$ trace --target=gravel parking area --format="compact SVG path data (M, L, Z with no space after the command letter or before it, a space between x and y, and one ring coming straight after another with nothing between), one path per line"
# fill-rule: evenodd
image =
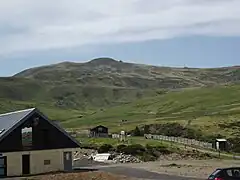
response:
M240 160L234 160L236 161L230 160L219 160L213 159L215 160L184 160L166 161L166 160L154 162L150 162L134 164L124 164L125 167L129 167L140 168L148 171L155 172L162 174L174 175L177 176L188 177L204 179L210 175L216 168L223 167L237 166L240 167Z
M86 179L93 180L101 180L105 179L118 180L198 180L205 179L217 168L221 167L238 166L240 167L240 160L224 160L211 159L207 160L161 160L153 162L134 163L128 164L112 164L100 163L84 160L86 161L79 161L75 163L79 167L84 167L87 169L94 169L99 171L83 172L65 173L46 175L39 176L29 179L42 180L59 180L57 179L76 180ZM18 178L14 179L15 180L19 180Z
M77 172L75 173L64 173L48 175L44 175L36 177L34 177L30 180L134 180L132 179L124 176L103 172Z

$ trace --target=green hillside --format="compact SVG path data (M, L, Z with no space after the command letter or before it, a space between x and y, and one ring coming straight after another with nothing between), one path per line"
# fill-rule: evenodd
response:
M192 127L197 128L204 128L206 133L213 133L212 130L218 130L228 135L237 131L239 128L230 122L238 122L240 97L239 85L234 85L240 82L240 67L213 68L209 69L160 67L122 62L109 58L98 58L85 63L76 63L68 62L29 69L19 73L12 77L0 78L0 113L32 107L37 107L49 116L51 119L60 120L65 127L84 129L96 125L101 124L109 126L112 133L121 129L128 130L134 129L136 125L155 123L163 123L176 121L183 124L190 122Z
M239 132L239 127L232 127L225 129L222 128L221 124L230 125L239 122L240 125L240 85L233 85L231 86L223 86L208 88L200 88L183 90L176 92L172 92L152 98L146 98L129 104L107 109L103 111L99 111L91 115L87 115L81 118L72 119L64 122L64 126L73 128L78 127L83 129L89 127L99 124L109 126L111 131L129 130L133 129L136 125L155 123L178 122L185 125L191 120L191 127L204 130L207 134L220 133L220 132L229 136L236 132ZM127 120L123 124L121 120Z
M21 103L34 104L47 104L47 106L51 106L56 108L67 109L90 110L88 109L103 107L110 107L110 106L128 103L140 98L148 96L154 96L159 93L161 93L161 90L149 89L142 89L123 87L114 87L87 85L83 86L76 83L66 84L52 84L32 79L11 77L12 78L0 78L0 99L11 101L21 101ZM8 110L8 108L1 107L0 112L4 110ZM7 104L4 105L7 106Z
M240 71L239 67L214 68L210 69L184 68L180 68L162 67L129 63L119 61L109 58L98 58L85 63L79 63L65 62L57 64L29 69L19 73L12 77L0 78L0 98L8 100L28 102L40 104L47 104L56 108L72 109L76 109L84 111L94 108L105 108L128 103L146 97L153 97L164 92L186 88L210 86L215 86L221 84L231 84L238 83L240 79Z
M7 98L0 98L0 112L5 112L32 107L36 107L45 113L52 119L61 121L63 126L67 128L75 128L83 130L93 126L101 124L109 127L111 132L117 132L123 129L126 130L133 130L137 125L160 123L177 122L186 125L191 120L191 127L202 130L207 134L218 133L222 133L228 136L231 136L239 132L240 116L240 85L230 85L228 86L223 86L204 88L198 88L186 89L168 93L138 100L128 104L115 106L111 108L104 108L106 107L88 109L84 110L80 109L56 107L51 101L47 102L31 99L33 100L15 100ZM122 120L126 120L123 123Z

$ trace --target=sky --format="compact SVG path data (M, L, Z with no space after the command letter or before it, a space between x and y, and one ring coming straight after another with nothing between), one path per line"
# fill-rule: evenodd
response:
M10 76L22 70L33 67L57 63L64 61L84 62L99 57L110 57L129 62L140 63L164 66L191 67L218 67L236 65L240 65L240 0L133 0L53 0L49 1L45 0L8 0L6 1L0 1L0 76Z

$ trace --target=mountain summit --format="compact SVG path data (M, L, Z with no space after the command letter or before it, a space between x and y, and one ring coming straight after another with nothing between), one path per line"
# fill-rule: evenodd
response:
M46 102L51 105L58 107L79 108L111 106L130 102L148 96L153 96L160 93L177 89L193 87L212 86L222 84L231 84L240 82L240 67L232 67L205 69L191 68L182 68L162 67L129 63L102 57L84 63L68 62L64 62L56 64L28 69L19 73L12 77L6 78L0 78L0 98L8 99L20 101Z
M85 63L79 63L67 62L46 66L29 69L16 74L14 77L30 78L36 80L47 82L51 82L51 84L58 82L72 83L80 85L84 85L107 86L148 89L161 88L177 88L194 87L214 85L224 83L232 83L239 82L240 78L240 68L232 67L206 69L190 68L182 68L162 67L129 63L115 60L111 58L103 57L94 59Z
M118 61L114 59L106 57L101 57L103 58L98 58L91 60L88 62L89 64L102 65L109 65L118 64L122 61Z

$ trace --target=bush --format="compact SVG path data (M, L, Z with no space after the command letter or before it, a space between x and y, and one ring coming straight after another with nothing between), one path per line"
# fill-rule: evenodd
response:
M240 146L239 141L240 143L240 138L238 137L234 138L229 139L230 144L232 144L231 150L234 152L239 153L240 153Z
M134 136L143 136L144 134L144 132L140 130L140 129L137 125L136 127L132 132L131 134Z
M145 145L147 146L145 146L147 150L151 151L152 150L154 149L154 146L147 144Z
M149 152L144 152L142 156L141 155L140 159L145 162L152 161L156 161L158 157L158 156L153 155L148 153Z
M121 145L117 146L116 150L118 151L116 152L126 153L124 154L138 155L142 155L143 153L144 151L145 153L145 149L142 145L138 144L134 144L132 145L127 145L129 146L125 145Z
M199 140L205 141L211 143L215 141L216 139L221 138L225 138L223 135L219 134L216 134L212 135L205 136L201 139Z
M147 152L152 155L157 157L161 154L170 154L171 152L167 147L162 145L156 146L152 146L147 144L146 147Z
M233 148L233 152L240 153L240 145L236 146Z
M185 132L183 136L185 138L194 139L198 139L199 141L202 137L202 133L203 132L199 131L193 129L187 128L184 129Z
M170 154L171 152L167 147L163 146L157 146L156 149L157 151L163 154Z
M202 131L200 130L193 129L189 127L185 127L178 123L174 122L174 123L155 124L143 125L145 126L138 128L134 128L136 129L131 132L135 132L132 134L143 134L141 133L149 134L162 135L167 136L182 137L191 139L195 139L200 141L204 141L211 142L217 138L224 138L219 134L217 134L212 136L208 136L204 135ZM191 123L189 122L188 122L189 124Z
M101 145L98 149L98 153L106 153L112 150L113 150L113 146L109 144L105 144Z
M158 156L159 158L160 153L156 150L155 146L152 146L147 144L146 147L146 154L145 152L143 156L145 156L149 155L149 157L147 157L145 158L150 158L150 156L157 158Z
M143 161L153 161L157 160L158 157L162 154L168 154L172 153L168 148L162 145L160 146L154 146L147 144L146 147L145 147L140 144L135 144L129 145L121 144L116 147L116 151L119 153L129 154L132 155L137 156Z
M144 125L143 129L144 133L145 134L149 134L150 132L150 125Z
M131 145L130 145L125 148L125 152L128 154L135 155L139 155L143 154L144 151L145 153L145 149L142 145L138 144L133 144Z
M127 145L121 144L116 147L116 151L119 153L123 153L125 148L128 146L125 146Z
M81 144L81 146L80 147L84 149L91 149L98 150L98 146L95 144Z

